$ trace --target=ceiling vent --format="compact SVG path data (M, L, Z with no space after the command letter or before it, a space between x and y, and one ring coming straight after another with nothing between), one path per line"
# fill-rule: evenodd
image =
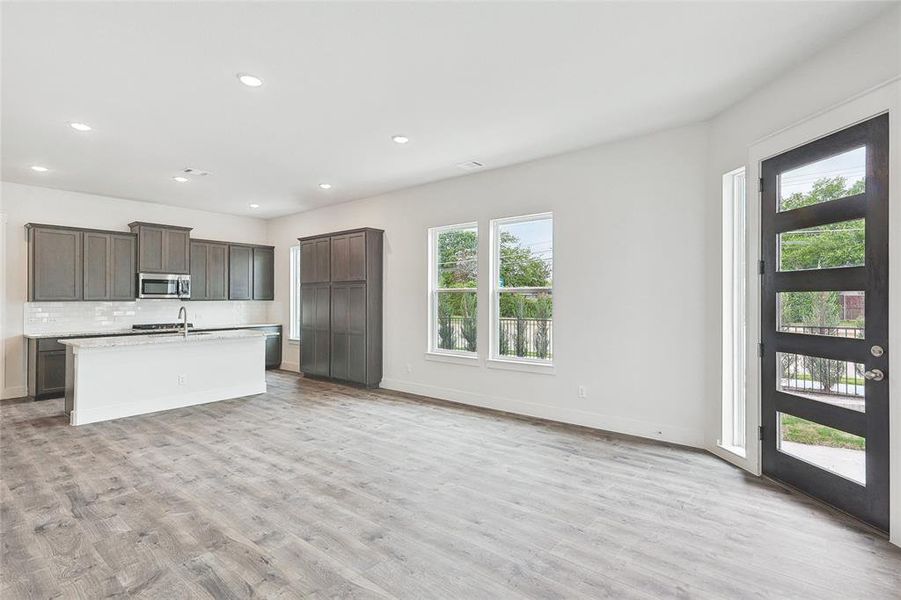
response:
M457 164L457 167L466 170L474 170L478 169L483 168L483 164L477 161L468 161Z
M183 169L183 173L190 176L200 177L209 175L209 172L198 169L188 167Z

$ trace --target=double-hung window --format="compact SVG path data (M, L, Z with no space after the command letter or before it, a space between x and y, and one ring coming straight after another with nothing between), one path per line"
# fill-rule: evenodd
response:
M430 251L430 352L469 355L475 355L477 350L478 256L478 228L476 223L463 224L429 229Z
M553 355L553 216L549 213L491 220L492 234L492 358L501 360L551 364Z

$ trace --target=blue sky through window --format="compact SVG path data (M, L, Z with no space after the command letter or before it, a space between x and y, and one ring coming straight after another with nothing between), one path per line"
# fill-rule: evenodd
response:
M508 232L518 238L520 247L528 248L534 256L543 260L552 268L553 250L553 225L551 217L540 220L502 224L499 228L500 232Z

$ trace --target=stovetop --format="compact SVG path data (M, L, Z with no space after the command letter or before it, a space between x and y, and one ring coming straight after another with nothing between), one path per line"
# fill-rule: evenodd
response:
M131 329L138 330L155 330L178 329L184 326L182 323L146 323L142 324L133 324ZM193 324L189 322L187 325L189 329L193 328Z

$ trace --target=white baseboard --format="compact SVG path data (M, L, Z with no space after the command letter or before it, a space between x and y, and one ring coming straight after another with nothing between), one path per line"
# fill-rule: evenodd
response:
M3 389L2 394L0 394L0 399L6 399L17 398L27 396L27 386L16 386L14 387L10 387Z
M393 379L383 379L380 386L386 389L426 396L462 404L497 410L564 423L673 443L703 449L704 445L704 432L650 422L574 409L556 407L519 400L469 392L425 384L416 383Z
M283 361L279 368L285 370L291 371L300 372L299 363L295 362Z

